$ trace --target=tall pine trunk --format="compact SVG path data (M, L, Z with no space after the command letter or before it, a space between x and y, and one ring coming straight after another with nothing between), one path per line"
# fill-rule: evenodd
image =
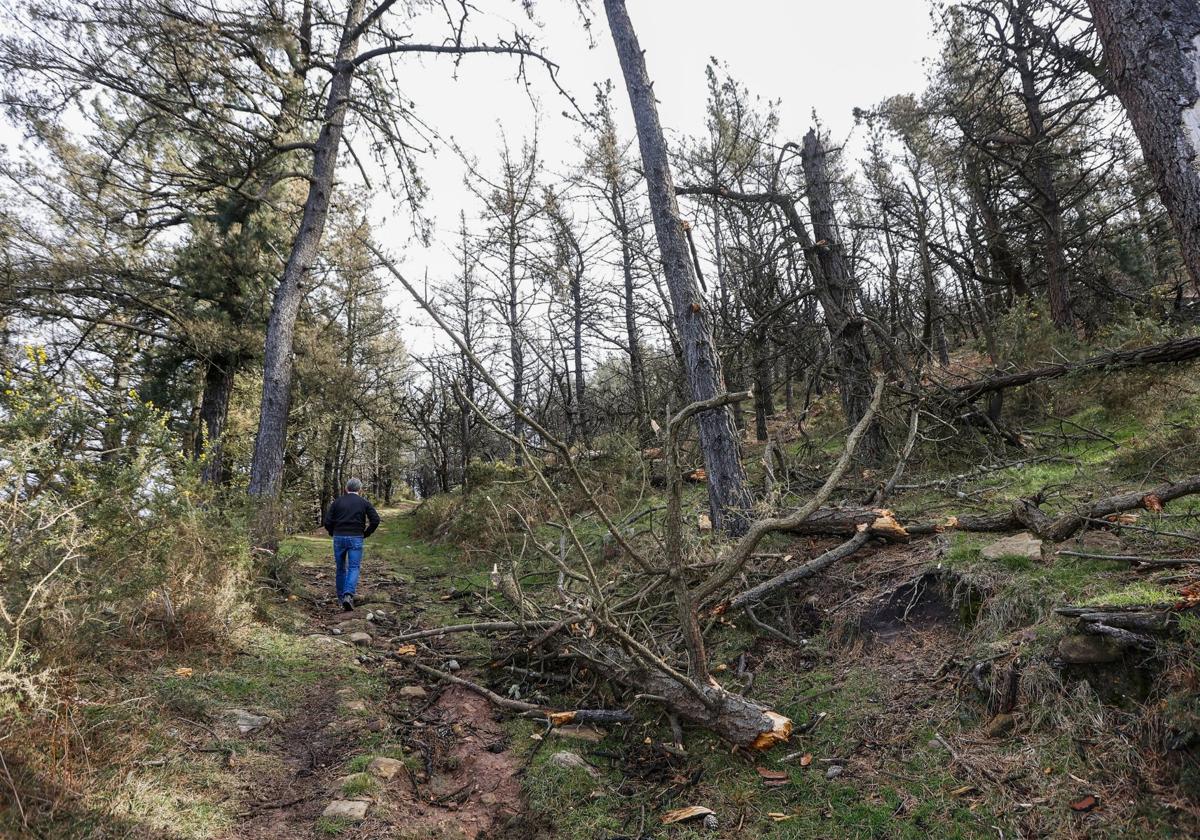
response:
M366 0L350 0L325 105L323 126L314 147L310 183L299 228L274 297L265 343L263 388L260 418L251 466L249 493L268 498L277 497L282 489L287 426L293 369L293 341L305 280L318 254L331 202L337 163L352 86L359 25L363 17Z
M206 361L205 376L199 411L199 418L204 434L196 440L195 456L207 455L202 472L202 482L210 484L225 484L229 478L229 471L225 462L222 439L224 435L237 367L236 361L232 356L218 355Z
M1162 200L1174 226L1184 260L1193 282L1200 289L1200 4L1193 0L1089 0L1097 33L1100 38L1116 93L1127 111Z
M636 319L636 303L632 256L629 244L629 232L622 215L620 226L624 295L623 304L626 338L628 345L631 384L639 436L644 443L653 439L653 432L650 423L650 413L645 374Z
M705 400L725 392L725 385L713 337L712 323L697 285L675 195L666 146L645 61L623 0L605 0L604 6L620 62L635 121L654 225L682 352L691 400ZM736 536L746 531L751 501L740 456L738 439L728 409L706 411L697 417L707 476L711 514L714 527Z
M804 137L801 160L813 229L812 234L820 270L815 272L817 295L825 315L844 414L848 424L854 425L865 415L872 400L873 378L871 369L872 359L864 331L865 322L859 312L857 282L850 273L837 229L825 148L815 131L811 130ZM858 448L859 457L866 463L876 463L882 459L884 448L882 432L876 421L865 431Z
M1033 26L1027 6L1021 5L1022 14L1013 20L1013 52L1021 89L1021 98L1029 124L1029 137L1032 171L1027 175L1034 192L1032 203L1036 210L1037 222L1041 230L1043 260L1047 282L1047 293L1051 319L1060 330L1069 330L1074 324L1074 314L1069 282L1069 269L1065 253L1062 206L1053 171L1051 140L1048 135L1038 85L1029 57L1030 43L1036 34L1026 31Z

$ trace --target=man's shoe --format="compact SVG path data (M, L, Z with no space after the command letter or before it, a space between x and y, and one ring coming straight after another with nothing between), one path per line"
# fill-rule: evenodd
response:
M342 609L345 611L351 611L354 609L353 594L346 594L342 596L341 603Z

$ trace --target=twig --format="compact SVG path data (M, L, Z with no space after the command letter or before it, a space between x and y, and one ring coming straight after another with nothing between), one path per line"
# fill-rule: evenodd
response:
M538 712L542 714L548 714L542 707L529 703L504 697L476 683L429 666L397 656L397 661L406 662L419 671L440 680L458 685L478 694L499 707L521 712Z

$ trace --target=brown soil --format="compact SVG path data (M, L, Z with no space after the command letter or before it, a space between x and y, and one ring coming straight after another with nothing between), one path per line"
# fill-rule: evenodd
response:
M379 780L365 820L343 828L336 836L349 840L391 838L475 840L522 836L520 761L508 748L505 732L488 701L465 688L424 685L427 699L401 697L399 688L421 684L411 671L385 655L395 647L390 636L414 625L418 609L400 606L412 602L401 583L381 577L370 593L371 602L348 614L340 612L328 593L328 574L300 568L309 626L298 632L328 634L334 626L344 630L335 645L355 630L364 629L373 636L372 647L362 649L365 667L386 673L389 689L385 703L355 708L356 695L333 678L313 687L296 714L247 737L267 757L234 765L242 780L238 824L222 840L312 840L328 836L319 825L322 812L332 800L345 798L340 791L346 762L358 754L373 755L365 740L379 741L379 733L387 733L386 741L405 745L408 766L389 781ZM378 605L386 609L393 620L387 624L366 622L366 614Z

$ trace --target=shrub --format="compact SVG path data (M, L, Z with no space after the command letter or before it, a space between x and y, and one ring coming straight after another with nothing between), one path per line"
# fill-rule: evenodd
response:
M41 672L58 662L96 654L108 646L96 644L101 635L138 633L168 640L221 632L232 619L245 566L246 545L207 501L193 464L180 453L163 415L131 391L121 397L118 407L104 415L60 390L43 372L45 357L32 353L33 372L24 376L5 373L0 396L0 561L0 689L17 688L24 699L35 699Z

